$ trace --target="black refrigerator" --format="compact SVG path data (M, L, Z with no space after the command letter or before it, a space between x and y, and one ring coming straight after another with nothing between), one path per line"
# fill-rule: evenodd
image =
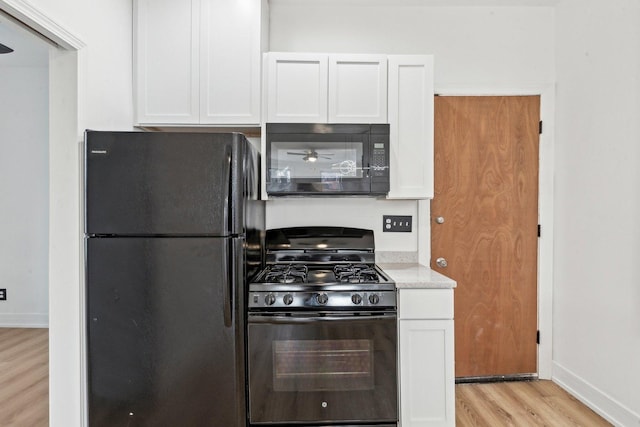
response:
M85 237L88 416L90 426L233 427L246 425L246 384L245 361L246 281L261 268L264 231L264 205L259 199L259 154L241 133L110 132L86 131L85 136Z

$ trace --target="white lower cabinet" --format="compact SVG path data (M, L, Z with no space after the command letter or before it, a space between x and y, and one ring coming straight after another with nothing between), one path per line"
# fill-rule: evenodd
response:
M453 305L453 289L400 289L398 306L399 318L399 363L400 427L455 427L454 334Z

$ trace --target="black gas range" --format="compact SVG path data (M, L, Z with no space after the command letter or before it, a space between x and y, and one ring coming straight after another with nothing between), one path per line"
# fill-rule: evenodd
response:
M249 375L249 422L251 426L321 426L396 427L398 418L397 397L397 320L395 283L375 263L374 235L372 230L338 227L296 227L268 230L266 237L266 266L249 285L247 362Z
M301 310L377 310L394 309L396 305L395 283L375 263L374 235L372 230L340 227L297 227L268 230L266 237L266 266L249 286L249 310L280 310L284 309Z

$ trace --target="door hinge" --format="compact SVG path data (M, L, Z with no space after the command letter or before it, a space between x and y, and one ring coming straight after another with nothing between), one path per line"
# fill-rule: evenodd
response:
M537 236L540 237L541 237L541 226L539 223L537 226Z
M537 330L536 337L536 343L539 344L540 344L540 332L541 331Z
M543 132L543 122L541 121L539 121L539 134L542 134Z

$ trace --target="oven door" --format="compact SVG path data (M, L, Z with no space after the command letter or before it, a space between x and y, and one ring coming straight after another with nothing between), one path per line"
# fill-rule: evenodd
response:
M248 326L248 353L250 424L308 423L389 423L393 425L397 422L397 330L395 313L360 314L328 314L324 315L302 313L289 315L250 314Z

